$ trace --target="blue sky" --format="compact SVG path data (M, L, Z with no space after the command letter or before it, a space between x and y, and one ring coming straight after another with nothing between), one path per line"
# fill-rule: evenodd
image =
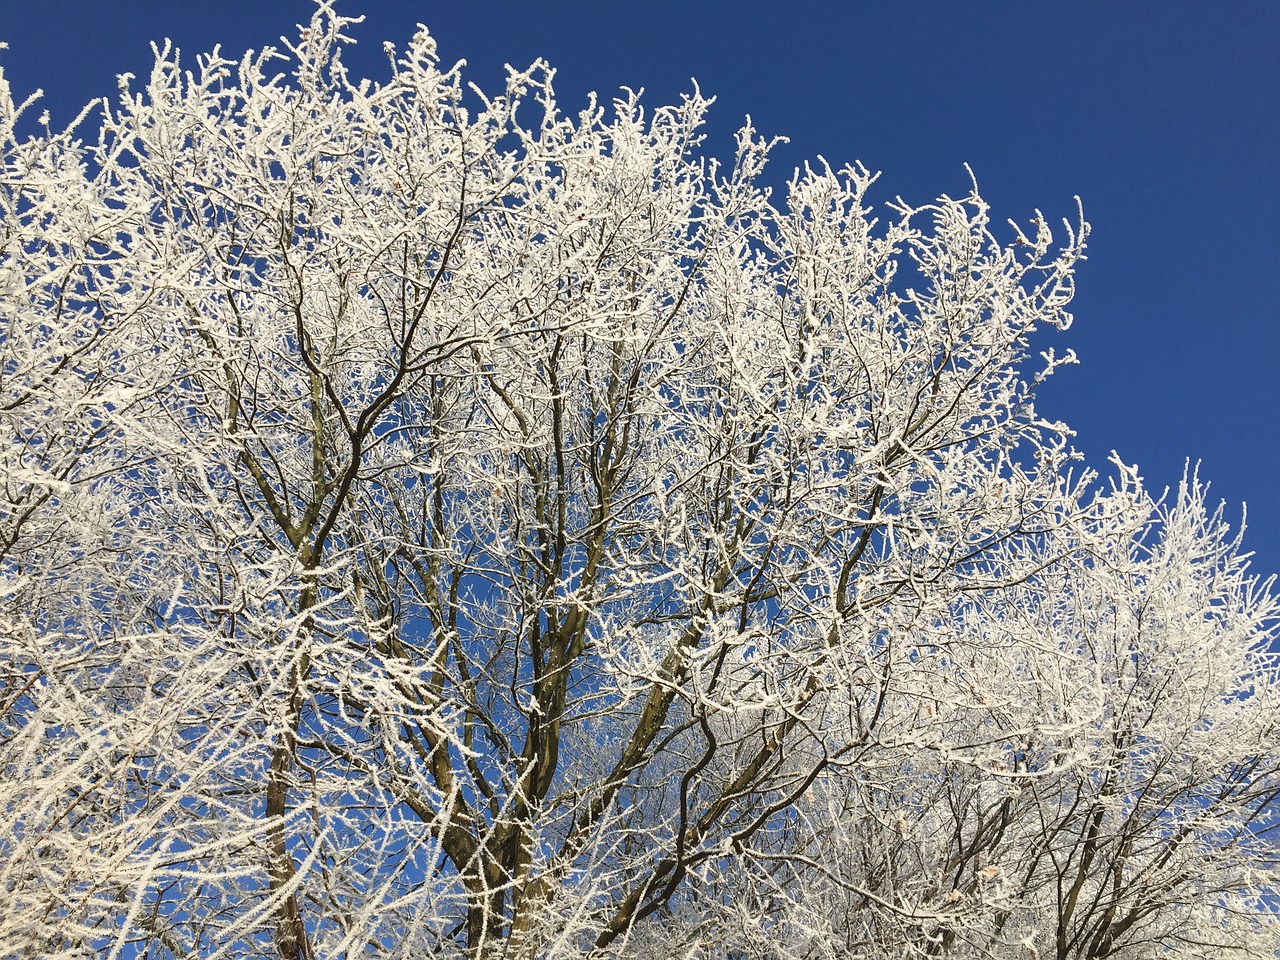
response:
M749 112L761 133L791 138L774 156L773 177L782 183L795 165L819 153L836 165L857 160L884 174L872 199L918 201L967 191L969 162L997 219L1029 219L1037 206L1053 221L1072 213L1077 193L1094 230L1069 333L1045 335L1036 347L1075 348L1083 363L1060 372L1041 392L1041 412L1071 424L1090 463L1102 467L1110 449L1138 465L1152 488L1177 483L1186 458L1203 460L1202 473L1238 520L1241 501L1249 502L1248 547L1256 551L1258 572L1280 572L1280 370L1280 5L1275 2L918 2L690 2L573 2L345 0L339 10L368 15L346 60L356 71L380 80L387 72L381 41L406 42L418 20L428 24L446 60L468 59L470 79L491 90L499 84L504 62L522 66L541 56L555 65L562 107L575 110L590 89L607 96L621 86L645 87L650 104L674 100L696 76L704 92L717 95L707 149L728 156L733 131ZM2 0L0 38L11 45L0 58L19 98L41 86L56 125L93 97L114 94L117 72L146 73L149 40L169 37L192 55L220 42L230 56L271 42L311 14L307 0L110 0Z

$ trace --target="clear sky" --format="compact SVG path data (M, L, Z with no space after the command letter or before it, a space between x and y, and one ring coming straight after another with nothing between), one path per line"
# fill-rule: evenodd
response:
M704 92L717 95L707 149L728 156L732 132L749 112L761 133L791 138L775 155L773 176L782 183L795 165L819 153L835 165L857 160L883 173L875 199L925 200L968 190L967 161L998 218L1029 219L1038 206L1051 221L1072 213L1077 194L1094 229L1089 256L1080 273L1075 327L1035 345L1075 348L1083 364L1062 371L1040 392L1042 413L1071 424L1090 463L1103 468L1110 449L1139 466L1153 489L1178 482L1185 459L1203 460L1202 472L1237 521L1242 500L1250 504L1247 546L1257 551L1258 572L1280 572L1280 232L1280 3L1078 0L1068 3L813 0L784 3L744 0L390 2L385 0L341 0L339 11L368 15L345 59L356 71L380 80L388 74L381 41L405 43L420 20L432 30L445 60L467 59L470 80L494 90L506 63L522 66L541 56L555 66L562 107L575 110L590 89L607 96L621 86L645 87L650 104L674 100L696 76ZM56 125L93 97L113 94L120 71L144 75L150 64L148 41L168 37L192 55L220 43L228 56L272 42L311 15L307 0L0 0L1 62L19 98L41 86Z

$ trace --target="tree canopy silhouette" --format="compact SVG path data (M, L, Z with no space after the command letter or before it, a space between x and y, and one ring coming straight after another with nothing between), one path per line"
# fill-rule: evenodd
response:
M746 126L730 162L701 154L702 94L647 112L635 94L562 114L545 63L512 73L501 94L469 93L423 29L391 62L387 83L350 78L339 55L347 19L323 2L293 44L229 61L216 51L186 69L166 46L145 82L122 76L120 97L66 130L18 135L23 109L0 83L0 952L13 956L226 957L712 958L1274 956L1275 797L1280 781L1273 639L1277 606L1193 472L1174 495L1154 498L1118 458L1104 483L1071 452L1069 429L1035 414L1034 386L1072 355L1028 354L1036 327L1064 328L1087 225L994 226L979 195L870 210L866 169L802 168L777 204L760 179L770 145Z

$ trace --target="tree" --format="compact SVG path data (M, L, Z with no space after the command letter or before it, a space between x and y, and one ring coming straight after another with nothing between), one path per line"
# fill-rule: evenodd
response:
M760 178L771 145L744 127L731 165L700 155L701 94L646 114L636 95L562 115L545 64L511 74L502 95L469 94L422 29L380 85L350 79L339 54L349 20L322 3L295 43L230 62L215 51L184 73L176 51L163 47L142 92L129 75L86 141L89 109L70 130L19 137L22 112L0 76L0 419L7 441L0 449L0 943L10 956L543 957L1271 957L1280 943L1272 895L1280 742L1271 648L1278 606L1192 472L1173 497L1153 497L1118 459L1109 486L1075 462L1067 427L1036 416L1034 386L1071 355L1023 372L1036 327L1064 327L1088 227L1068 224L1060 247L1042 217L1001 243L979 194L871 213L866 169L806 166L776 207Z

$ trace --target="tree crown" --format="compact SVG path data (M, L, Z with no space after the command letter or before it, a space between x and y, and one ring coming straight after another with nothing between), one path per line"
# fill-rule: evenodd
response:
M1034 386L1073 354L1027 356L1037 327L1065 328L1087 224L1011 226L1003 243L980 193L872 212L866 168L805 165L776 204L761 175L771 145L747 125L726 164L701 154L702 93L648 112L634 93L562 114L545 63L511 73L500 95L470 94L424 28L391 61L388 83L352 79L339 56L348 19L323 1L295 41L232 61L214 50L189 71L166 45L145 84L128 75L94 132L16 133L24 108L0 85L0 770L0 943L16 954L192 956L751 957L1274 955L1272 801L1280 784L1271 652L1277 606L1194 472L1162 499L1116 457L1108 486L1076 461L1067 427L1036 415Z

